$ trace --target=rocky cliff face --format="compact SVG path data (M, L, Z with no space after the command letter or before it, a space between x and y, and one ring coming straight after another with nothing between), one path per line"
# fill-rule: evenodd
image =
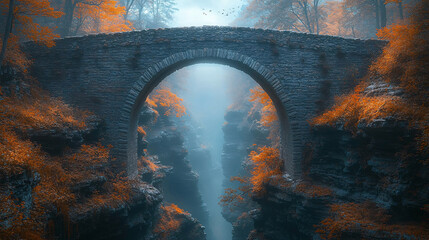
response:
M67 167L68 159L77 160L72 164L87 164L72 156L79 153L83 146L97 145L92 143L100 142L103 135L103 121L95 116L89 116L83 128L64 127L60 124L54 124L38 129L17 128L14 133L19 139L14 142L19 151L22 143L27 143L40 153L40 161L52 161L62 171L42 175L29 165L13 165L13 160L9 162L3 158L13 157L5 147L8 142L11 134L6 131L3 126L0 142L2 149L2 163L0 167L0 210L0 239L34 239L25 233L34 231L37 235L49 239L128 239L133 240L162 239L154 238L158 221L163 217L160 207L163 200L161 193L155 186L162 186L162 179L174 168L160 165L155 171L146 166L142 166L137 180L123 180L120 175L106 169L115 164L108 161L101 163L89 163L88 169L98 169L90 172L82 178L78 177L69 182L65 180L64 195L56 189L49 189L50 185L45 183L58 184L53 180L46 180L54 174L65 174L62 167ZM178 157L182 164L174 165L176 171L182 167L182 171L189 173L189 179L182 180L183 188L187 189L187 180L196 185L197 179L182 157L186 152L181 146L183 141L173 130L171 135L160 134L155 138L153 148L168 149L169 157ZM178 216L177 227L172 233L173 238L167 239L205 239L204 227L194 218L189 215ZM64 204L60 206L49 200L43 202L43 207L37 206L35 200L39 192L48 192L53 195L58 194L55 199L62 198ZM108 159L109 152L103 152L89 148L93 153L104 159ZM20 213L31 216L31 220L19 217ZM23 220L30 223L21 227ZM154 162L158 161L156 156L152 156ZM33 154L29 149L26 155ZM67 174L73 175L72 171ZM33 215L37 216L34 221ZM161 158L166 157L161 154Z
M268 130L256 123L260 116L256 113L252 115L248 115L250 108L249 104L244 103L243 107L239 109L232 109L226 112L225 117L225 124L223 128L225 142L224 143L222 157L222 165L225 179L224 184L224 188L238 188L238 183L230 181L231 177L244 176L248 176L247 165L247 159L251 150L255 150L254 144L261 145L269 145L268 136ZM258 207L251 199L248 199L234 208L224 207L222 213L223 217L233 225L233 240L239 240L246 239L253 227L253 221L249 212Z
M75 183L71 189L77 198L76 203L62 210L68 209L64 212L52 207L45 209L47 227L46 231L48 239L145 239L152 229L154 223L158 217L157 210L162 200L162 196L158 189L147 183L139 182L132 186L129 200L125 203L117 206L112 206L100 204L90 205L83 204L95 194L103 192L103 185L107 179L101 174ZM80 131L69 131L65 129L58 131L54 129L43 131L29 131L27 136L40 144L42 149L47 149L49 153L62 156L64 148L72 148L77 147L81 144L90 142L87 137L100 129L100 124L94 121L89 125L88 129ZM12 192L15 199L23 203L24 211L29 212L34 210L34 188L38 186L41 180L39 173L25 169L14 174L3 174L3 165L0 169L0 193ZM1 213L0 227L8 227L8 216ZM53 142L58 144L51 144Z
M77 211L71 210L69 214L69 222L64 222L61 217L56 219L56 224L55 235L61 239L66 239L70 237L73 239L139 239L147 239L154 225L155 220L159 218L158 211L159 204L163 201L159 190L148 184L140 184L133 187L131 198L128 204L115 207L102 207L81 209ZM67 229L62 227L67 225Z
M147 153L150 155L156 155L160 163L163 165L171 167L160 185L160 189L164 197L164 201L176 204L181 208L188 212L205 226L208 221L208 214L205 208L198 189L198 174L194 172L187 157L188 152L184 145L184 139L183 134L179 131L180 125L167 116L158 116L156 121L154 121L153 111L148 108L143 110L140 124L149 127L150 129L146 138L147 144Z
M365 206L371 203L389 219L384 222L382 227L369 231L364 224L352 223L350 228L345 227L340 231L344 239L401 239L401 235L395 231L403 232L402 237L412 237L414 232L401 229L407 226L419 227L417 223L425 222L428 216L428 212L423 210L429 198L428 175L427 167L421 167L425 158L416 149L415 132L409 129L406 122L395 121L394 119L379 119L367 125L360 125L356 134L346 131L340 124L334 127L316 126L314 130L314 142L308 145L306 156L308 157L304 170L305 178L300 182L294 181L283 175L284 183L267 185L267 195L254 199L260 204L261 208L253 213L256 229L253 233L254 239L311 239L318 238L316 227L322 220L332 216L332 204L354 203L361 204L352 206ZM370 208L355 208L355 212L369 212ZM400 226L401 230L390 229L396 225Z

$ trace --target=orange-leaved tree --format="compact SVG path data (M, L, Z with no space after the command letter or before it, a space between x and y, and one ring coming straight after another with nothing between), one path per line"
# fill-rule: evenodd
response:
M40 239L44 237L49 215L52 212L61 213L64 217L68 217L68 210L73 209L78 212L96 208L121 206L129 200L133 181L128 180L124 173L115 173L109 170L108 165L115 160L110 157L110 146L106 147L99 144L83 145L78 149L65 151L61 157L53 157L43 151L41 147L26 138L28 131L40 130L59 131L73 131L80 130L86 126L89 113L75 109L58 99L52 98L44 92L32 86L29 91L21 91L19 95L12 93L1 100L0 109L0 175L9 178L27 173L29 177L36 172L39 177L37 183L31 190L32 204L21 204L17 193L7 190L0 191L0 208L3 220L0 224L0 239ZM81 183L104 175L106 180L102 187L88 198L71 189Z
M250 183L250 178L248 177L231 177L230 181L233 182L237 182L241 185L236 189L232 188L226 188L223 195L221 195L221 200L220 198L219 204L224 207L229 207L229 209L232 213L234 210L234 208L240 208L240 205L245 205L246 203L251 201L252 187Z
M397 84L406 92L404 98L410 111L409 118L414 125L422 130L423 134L419 137L421 145L420 146L421 150L429 152L429 104L428 100L429 92L429 82L428 78L429 60L428 51L429 53L429 46L427 37L428 27L427 21L428 17L429 1L423 1L416 6L413 16L408 20L398 24L394 24L386 28L380 30L377 34L379 38L389 41L380 57L372 64L371 69L374 74L379 74L386 82Z
M322 23L323 27L320 32L321 34L330 35L334 35L346 37L356 37L358 34L357 22L352 11L346 6L344 1L327 1L325 4L326 13L326 17Z
M413 17L401 23L392 25L382 29L378 32L378 36L382 39L389 40L388 44L383 48L383 52L371 66L369 76L365 79L381 79L388 84L392 84L400 86L406 93L402 96L393 96L387 92L376 96L366 94L364 90L371 82L364 81L355 88L354 92L338 98L334 107L313 120L313 124L332 124L337 121L345 122L346 127L356 128L358 123L363 122L367 123L377 118L383 118L389 116L394 116L400 119L406 119L410 121L411 125L420 129L422 133L419 137L420 143L420 149L424 151L429 151L429 106L427 101L429 94L429 82L427 76L427 72L429 60L427 53L429 50L426 36L428 27L425 21L427 17L429 5L427 1L423 1L416 9Z
M118 32L133 30L132 29L131 23L123 18L125 14L125 7L120 5L117 0L64 0L64 7L63 7L65 15L62 19L60 32L63 37L80 33Z
M372 235L377 234L382 235L386 238L397 239L428 239L429 235L428 224L424 223L416 225L414 222L412 225L404 224L390 224L389 221L390 217L383 208L379 207L374 203L369 201L361 203L350 202L330 205L330 211L331 215L320 222L320 224L314 227L317 227L316 231L322 239L345 239L345 233L351 233L355 236L359 234L365 239L372 239Z
M147 99L146 101L150 107L157 109L160 113L166 116L169 116L174 113L176 117L181 117L186 114L186 108L183 104L183 99L177 96L176 94L172 93L170 89L166 87L164 87L154 91Z
M252 114L256 112L260 112L261 116L259 123L263 126L269 128L269 134L268 139L270 139L272 143L271 143L273 147L277 147L280 142L280 138L279 131L280 126L278 121L278 117L276 109L270 97L261 87L257 86L250 90L251 94L249 100L253 104L249 114Z
M280 176L282 173L282 162L280 159L279 150L275 148L263 146L258 148L257 151L252 151L249 155L250 177L231 177L231 182L238 182L240 186L236 189L232 188L226 188L218 203L224 207L229 207L229 211L242 210L247 205L251 205L251 199L252 195L257 196L263 196L266 192L265 185L269 183L278 185L282 185L283 182Z
M282 174L282 162L280 159L280 154L278 149L270 147L263 146L258 148L258 151L253 151L249 154L249 158L251 162L253 167L251 173L250 182L252 186L252 191L256 194L264 194L265 190L264 185L268 183L273 177Z
M250 90L251 94L249 100L249 101L253 103L253 108L252 106L251 112L257 111L257 110L261 111L261 117L260 122L263 126L267 127L271 127L278 119L276 110L272 101L269 96L261 87L258 86Z
M390 116L395 116L402 119L408 114L409 110L408 108L404 106L404 101L401 97L388 95L388 94L377 96L369 96L364 93L364 90L368 83L361 83L356 87L352 93L343 95L336 98L335 105L327 111L313 119L311 123L314 125L334 125L338 122L342 122L347 129L356 132L359 123L365 123L367 124L376 119L383 118Z
M167 239L178 230L182 221L179 217L181 215L188 215L190 214L181 209L176 205L174 204L170 204L172 205L168 205L162 206L160 207L161 213L161 217L158 221L158 222L154 227L154 228L153 232L158 235L158 239Z
M53 18L57 18L61 17L63 13L52 8L48 0L0 0L0 6L2 13L6 13L7 16L3 31L1 41L2 47L0 55L0 63L3 67L5 63L17 69L17 70L25 72L30 63L30 62L20 50L19 47L19 41L23 39L36 41L49 47L55 46L53 39L60 36L54 33L54 29L41 25L35 20L44 17Z
M76 8L75 19L76 25L75 23L74 35L78 34L79 32L86 33L120 32L130 31L133 29L131 22L124 19L125 11L125 7L119 5L118 1L114 0L101 0L96 4L85 4L85 2L81 2L77 4Z
M1 119L0 124L22 130L33 129L50 129L54 128L59 129L69 128L82 129L86 126L86 120L91 114L87 111L83 111L72 107L61 100L61 99L52 97L46 92L36 86L32 85L31 89L26 93L16 93L12 92L10 96L3 97L0 107L0 115Z

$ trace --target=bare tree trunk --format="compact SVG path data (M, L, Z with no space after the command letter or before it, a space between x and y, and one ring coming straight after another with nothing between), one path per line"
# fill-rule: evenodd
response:
M125 20L127 20L129 12L134 3L135 0L127 0L126 3L126 9L124 17Z
M387 23L386 11L385 0L379 0L380 17L380 28L382 28L386 27Z
M379 11L379 1L377 0L375 0L375 5L376 21L376 29L380 29L380 18L379 14L380 16Z
M404 19L403 12L402 0L398 2L398 6L399 10L400 18L402 21Z
M138 9L138 23L141 31L142 28L143 30L142 17L143 10L147 2L147 0L139 0L137 1Z
M7 46L8 39L10 34L12 31L13 19L14 1L15 0L9 0L9 5L8 14L6 22L5 30L3 38L3 42L1 51L0 56L0 68L4 67L3 66L3 61L5 57Z
M302 4L300 3L304 13L306 24L305 23L307 30L310 32L308 33L313 33L313 30L309 19L308 12L308 4L307 0L304 0Z
M314 0L313 3L314 3L313 6L315 10L315 14L316 30L316 34L319 35L319 13L318 9L319 11L318 6L319 0Z
M71 28L73 20L74 11L76 4L73 0L66 0L65 3L64 10L65 14L63 18L62 29L60 32L61 37L65 37L69 35L70 35Z

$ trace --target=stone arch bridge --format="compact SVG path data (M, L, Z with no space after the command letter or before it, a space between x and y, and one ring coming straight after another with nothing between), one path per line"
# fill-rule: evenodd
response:
M48 48L32 43L25 43L24 47L34 61L31 71L45 89L49 90L53 95L62 97L65 101L83 109L89 110L106 120L106 131L105 144L112 144L115 157L124 162L130 177L137 173L137 116L148 94L167 76L178 69L197 63L217 63L231 66L248 74L267 92L275 104L281 124L281 156L284 161L285 171L296 178L300 177L303 154L306 143L311 142L311 130L308 121L332 101L333 96L346 91L352 87L351 81L365 73L369 64L379 53L384 43L373 40L361 40L270 30L224 27L193 27L185 28L160 29L111 34L102 34L56 40L56 47Z

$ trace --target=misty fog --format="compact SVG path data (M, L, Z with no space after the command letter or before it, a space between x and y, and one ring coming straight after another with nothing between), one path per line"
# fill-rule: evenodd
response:
M176 94L183 99L183 103L186 108L187 116L178 121L192 121L199 129L200 138L199 140L203 148L207 148L210 153L210 169L199 171L199 180L198 185L203 201L207 206L209 214L208 226L206 230L207 236L209 240L220 240L231 239L232 235L232 228L231 223L227 222L222 216L221 212L222 210L219 204L220 195L224 193L223 183L225 180L222 169L222 164L221 160L224 141L224 136L222 128L225 122L224 116L229 107L238 102L247 101L245 92L251 86L256 84L252 78L246 74L236 69L227 66L216 64L196 64L182 69L175 72L164 79L158 88L165 86L169 87Z

